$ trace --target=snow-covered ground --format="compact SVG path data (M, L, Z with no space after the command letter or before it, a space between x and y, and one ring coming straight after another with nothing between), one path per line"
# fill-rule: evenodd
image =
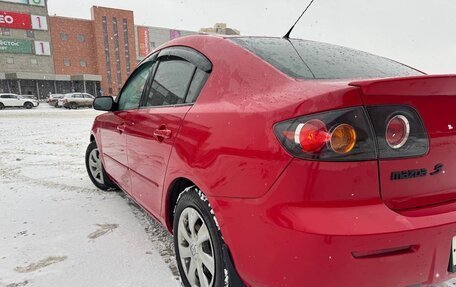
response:
M151 220L120 192L106 193L96 189L86 175L84 160L85 149L88 142L91 125L98 112L88 109L75 110L56 109L42 103L39 108L31 110L0 110L0 286L16 287L23 286L111 286L180 286L172 248L172 239L163 228Z
M42 103L39 108L31 110L0 110L0 286L10 287L87 286L107 287L180 286L172 245L172 239L162 227L149 218L121 193L105 193L95 188L87 177L84 164L84 153L89 140L89 131L94 118L99 113L91 109L71 110L52 108ZM456 279L441 286L456 286Z

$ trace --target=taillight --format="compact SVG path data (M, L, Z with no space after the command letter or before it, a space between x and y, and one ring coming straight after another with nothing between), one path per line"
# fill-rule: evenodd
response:
M321 151L324 146L328 140L329 136L327 129L325 125L322 121L313 119L303 124L299 124L296 129L294 139L295 137L295 143L301 146L304 152L312 153Z
M330 145L332 150L337 153L342 154L348 154L355 147L357 140L357 135L356 131L352 125L346 124L341 124L334 129L331 133L330 140Z
M423 124L419 115L413 108L406 106L370 106L366 108L360 107L325 112L301 117L278 123L274 127L275 133L284 147L294 156L304 159L326 161L355 161L398 158L420 156L426 154L429 148L429 141Z
M421 156L427 154L429 147L429 140L423 123L417 111L411 107L407 106L391 105L383 105L381 106L369 106L367 109L375 131L380 159L386 159Z
M274 128L277 136L286 149L294 156L305 159L329 161L350 161L371 160L376 158L374 137L369 124L365 110L361 107L326 112L297 118L276 124Z
M396 115L390 119L387 125L386 130L385 138L389 146L394 149L398 149L402 147L407 142L410 132L410 125L408 120L405 116L401 115Z

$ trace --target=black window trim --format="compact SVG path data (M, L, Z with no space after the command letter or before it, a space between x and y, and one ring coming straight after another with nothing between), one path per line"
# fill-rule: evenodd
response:
M185 102L196 72L198 68L209 74L212 72L212 62L204 55L195 49L185 46L171 46L155 52L144 59L140 62L134 72L130 75L120 91L115 103L115 107L114 111L120 111L118 105L122 93L124 89L135 75L137 70L146 63L152 62L153 70L150 72L145 84L138 109L131 109L128 111L143 109L172 107L193 106L195 102L189 103ZM147 98L151 88L151 85L161 61L170 58L177 58L191 63L195 68L193 72L185 94L184 103L171 105L150 106L146 106Z
M180 58L189 62L193 64L193 65L207 73L210 73L212 70L212 63L201 53L191 48L183 46L172 46L164 49L159 52L158 57L160 59L163 57L168 57L172 56Z
M122 93L127 85L131 82L132 78L136 76L140 67L147 64L147 63L151 63L153 65L157 58L157 54L154 54L149 57L140 63L133 73L130 75L120 91L118 96L115 102L115 107L114 111L129 111L136 110L140 108L145 94L145 91L148 90L148 84L150 80L155 72L155 66L154 69L149 74L147 80L146 78L145 86L143 89L141 97L138 108L134 109L120 110L119 107L119 103Z
M162 108L170 107L193 106L195 102L187 103L188 94L197 70L199 69L208 74L212 73L212 64L207 57L198 51L192 48L184 46L172 46L156 52L143 60L144 63L151 60L157 62L149 78L146 83L147 87L144 89L139 109ZM163 105L155 106L147 106L147 100L156 72L159 67L161 62L174 59L188 62L194 66L194 69L187 87L184 99L184 103L180 104Z
M180 57L173 55L162 55L161 57L158 52L158 57L155 59L156 63L150 77L146 83L147 86L144 90L141 101L140 100L140 105L139 109L162 108L170 107L193 106L194 103L186 103L187 96L197 69L199 69L193 63L186 60ZM152 85L154 79L157 71L160 66L161 62L171 61L174 60L178 60L185 61L193 65L194 68L189 82L186 87L185 91L184 103L180 104L159 105L157 106L148 106L147 103L148 98Z

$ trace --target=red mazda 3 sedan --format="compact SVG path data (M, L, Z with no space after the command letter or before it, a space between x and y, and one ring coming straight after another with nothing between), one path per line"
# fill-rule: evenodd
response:
M96 98L94 108L108 112L96 117L86 155L88 174L96 186L104 190L120 187L173 234L178 266L185 286L364 286L393 287L418 286L439 283L453 277L456 267L456 75L431 76L389 59L342 47L310 41L283 38L225 37L199 35L176 39L159 48L142 61L123 87L116 102L110 97Z

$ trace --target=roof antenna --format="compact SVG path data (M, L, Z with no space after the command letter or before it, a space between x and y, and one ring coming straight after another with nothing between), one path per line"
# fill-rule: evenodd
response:
M312 0L308 5L306 8L297 20L290 29L283 37L285 39L289 39L289 37L295 26L300 20L302 17L307 11L313 3L316 0Z

